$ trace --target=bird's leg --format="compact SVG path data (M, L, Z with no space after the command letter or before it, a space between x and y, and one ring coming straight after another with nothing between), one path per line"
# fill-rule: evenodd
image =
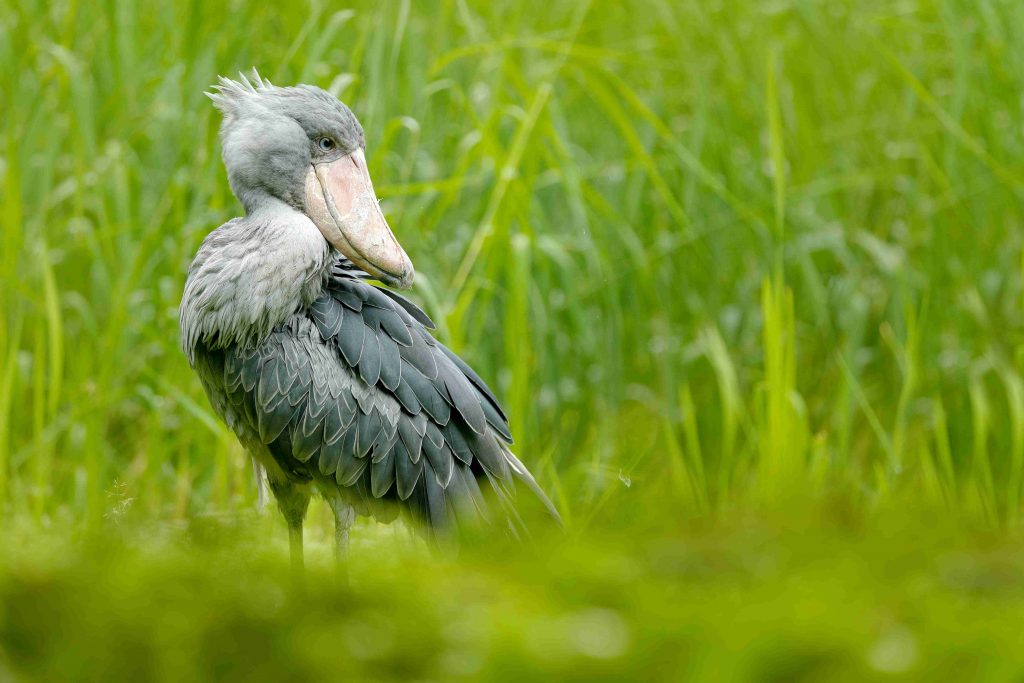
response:
M287 481L270 481L270 487L275 496L283 516L288 526L291 566L294 584L298 587L302 587L304 575L303 532L303 522L310 499L310 492L307 487L295 485Z
M327 499L335 517L335 548L336 564L338 572L347 579L347 565L350 529L355 519L355 511L353 507L334 495Z
M296 522L288 520L289 541L291 569L293 578L300 586L303 581L304 571L303 527L303 522L301 519Z
M267 486L267 478L266 469L256 459L252 460L254 476L257 488L257 508L260 513L263 513L267 500L267 494L266 490Z

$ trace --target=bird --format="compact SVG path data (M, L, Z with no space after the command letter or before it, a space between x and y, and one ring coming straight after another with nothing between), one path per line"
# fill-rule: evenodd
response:
M254 71L235 80L221 76L206 94L222 115L219 139L229 186L246 212L211 231L203 240L189 268L179 310L181 345L213 408L250 455L261 487L265 480L288 527L292 570L303 573L303 524L311 498L320 494L333 511L337 562L347 561L351 526L358 514L387 522L406 516L432 540L450 537L463 526L478 525L517 537L528 533L517 509L524 486L560 524L558 511L510 446L513 442L506 413L486 382L465 362L433 336L435 325L422 309L397 291L412 286L415 268L386 221L368 171L364 130L351 109L329 92L313 85L275 86Z

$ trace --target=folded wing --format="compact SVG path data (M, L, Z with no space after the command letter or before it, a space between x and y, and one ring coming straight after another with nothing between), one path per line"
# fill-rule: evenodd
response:
M223 378L228 400L285 469L297 475L331 480L367 514L387 509L379 501L392 501L439 529L467 520L501 518L517 533L523 530L514 506L517 483L527 486L557 519L557 511L523 465L509 450L512 439L506 416L492 391L469 366L431 336L432 321L414 304L398 294L364 283L355 273L338 269L309 311L292 317L256 349L225 351ZM497 516L490 508L480 484L494 491L500 510Z

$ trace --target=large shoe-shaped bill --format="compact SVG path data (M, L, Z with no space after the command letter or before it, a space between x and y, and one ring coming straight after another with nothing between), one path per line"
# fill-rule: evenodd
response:
M330 244L360 268L386 284L401 289L411 286L414 276L413 264L393 234L384 217L372 186L363 149L358 150L332 161L314 163L307 177L305 192L307 214Z

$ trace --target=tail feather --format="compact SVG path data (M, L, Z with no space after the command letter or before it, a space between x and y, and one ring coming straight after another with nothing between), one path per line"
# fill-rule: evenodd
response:
M505 526L512 537L519 540L529 539L532 535L518 509L518 484L522 484L532 492L560 527L564 524L557 509L527 469L512 452L503 446L502 452L512 476L501 477L475 462L471 465L455 463L452 479L446 487L438 482L428 462L417 486L409 500L410 512L424 522L423 532L435 541L440 541L458 526L470 528L480 523ZM480 484L486 479L488 485L492 495L485 496Z
M504 454L514 475L521 481L538 497L554 520L561 526L564 524L554 504L548 497L532 475L517 457L508 449L503 447Z

